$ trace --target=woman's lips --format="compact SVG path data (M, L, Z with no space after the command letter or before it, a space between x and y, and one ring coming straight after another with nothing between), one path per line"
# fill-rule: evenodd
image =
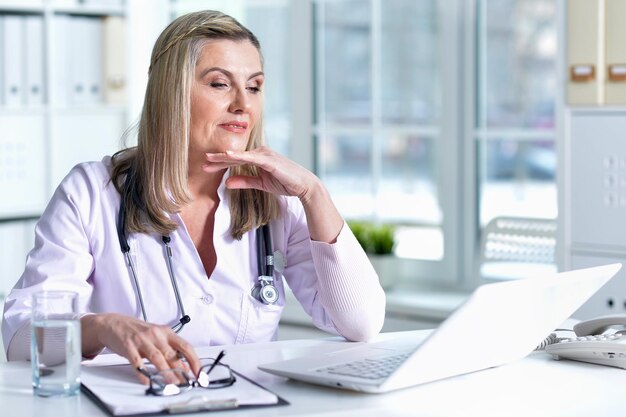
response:
M221 124L218 126L230 132L237 133L243 133L247 130L248 124L245 122L229 122Z

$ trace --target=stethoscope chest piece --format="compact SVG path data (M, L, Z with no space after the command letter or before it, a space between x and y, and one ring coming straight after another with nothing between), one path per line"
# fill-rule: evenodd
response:
M269 276L260 276L258 280L259 282L253 287L251 295L256 299L260 301L265 304L275 304L279 297L279 294L277 289L273 283L273 278Z
M271 233L268 225L264 225L256 229L257 250L259 275L258 281L253 287L251 293L252 297L265 304L269 305L274 304L278 301L279 295L278 291L274 283L273 272L274 274L274 253L272 250Z

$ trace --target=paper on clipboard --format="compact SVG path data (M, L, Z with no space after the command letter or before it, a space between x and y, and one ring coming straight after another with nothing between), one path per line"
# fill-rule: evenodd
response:
M114 416L126 416L142 414L186 413L196 411L220 410L245 406L279 405L279 397L271 392L242 376L236 373L237 381L230 387L218 389L211 389L195 388L185 393L170 397L161 397L145 395L146 386L139 383L134 369L128 364L102 366L83 366L81 370L81 381L84 387Z

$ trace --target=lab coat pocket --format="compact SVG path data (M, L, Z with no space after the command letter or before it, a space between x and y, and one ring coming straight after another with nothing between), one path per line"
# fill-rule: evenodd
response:
M275 337L282 312L284 308L284 296L277 304L271 305L264 304L253 297L249 294L244 294L242 298L241 314L238 333L236 343L249 343L275 340Z

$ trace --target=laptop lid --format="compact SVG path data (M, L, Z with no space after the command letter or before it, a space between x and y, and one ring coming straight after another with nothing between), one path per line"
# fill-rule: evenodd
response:
M383 385L383 389L395 389L497 366L525 357L551 332L560 325L620 270L620 263L564 272L551 275L483 285L477 288L467 301L433 332L404 364L393 373Z
M263 370L275 374L310 382L369 392L384 392L497 366L525 357L551 332L565 321L588 299L617 273L621 267L620 263L525 279L487 284L477 288L464 304L460 307L420 344L403 364L385 380L375 384L365 381L361 384L353 378L318 373L314 369L324 365L325 358L330 363L337 363L338 357L358 357L357 352L361 347L380 355L382 351L371 348L377 344L367 344L347 350L345 355L340 352L316 358L300 358L258 366ZM399 340L402 348L406 349L406 338ZM338 350L345 349L346 345L340 344ZM388 340L384 345L391 346Z

